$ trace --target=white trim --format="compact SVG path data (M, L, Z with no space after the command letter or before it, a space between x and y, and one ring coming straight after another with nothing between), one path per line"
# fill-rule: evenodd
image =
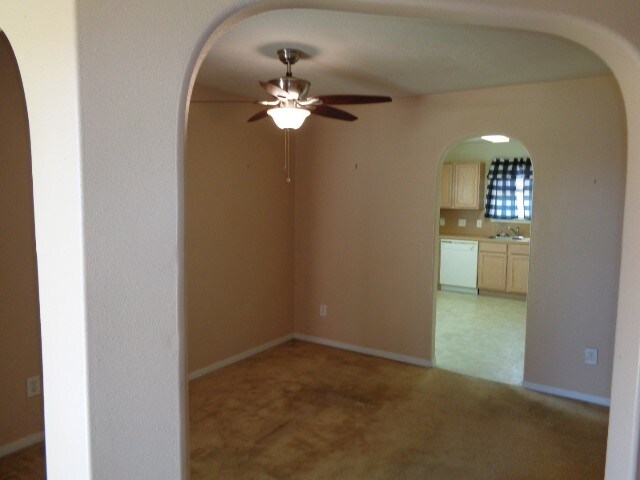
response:
M294 334L292 333L266 343L245 351L210 365L189 373L188 380L190 381L203 376L224 367L250 357L288 341L294 338Z
M4 457L11 454L36 444L44 441L44 432L42 431L27 436L6 445L0 446L0 458Z
M608 407L610 406L610 398L594 396L574 391L527 382L523 382L522 386L527 389L539 392L567 398L577 400Z
M428 360L403 355L376 349L368 348L336 341L302 334L295 333L293 336L295 339L332 347L340 349L368 355L387 359L409 364L424 367L432 367L432 362Z

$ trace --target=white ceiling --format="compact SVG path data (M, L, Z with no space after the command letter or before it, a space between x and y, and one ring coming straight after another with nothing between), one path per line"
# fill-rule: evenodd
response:
M226 92L251 98L265 98L257 80L267 80L284 75L285 67L277 58L276 51L284 46L298 48L308 55L292 68L294 75L311 81L311 95L336 94L366 94L389 95L393 97L465 90L488 87L594 76L611 73L606 65L592 53L576 44L556 37L520 31L436 24L414 19L306 9L291 9L268 12L243 21L214 44L198 75L197 82Z

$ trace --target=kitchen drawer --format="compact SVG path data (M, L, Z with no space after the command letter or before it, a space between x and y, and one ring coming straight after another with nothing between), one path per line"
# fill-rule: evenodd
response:
M518 245L510 244L509 247L509 252L510 254L523 255L529 255L530 250L530 246L528 245Z
M505 243L483 242L479 242L479 250L482 252L505 253L507 253L507 244Z

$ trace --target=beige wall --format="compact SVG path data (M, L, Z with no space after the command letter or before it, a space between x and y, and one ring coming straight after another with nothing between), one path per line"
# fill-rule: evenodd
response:
M283 171L284 147L283 135L269 119L247 125L246 119L259 109L256 105L192 103L190 107L185 172L185 271L189 372L193 371L291 333L293 329L293 186L286 183ZM221 98L221 94L205 89L196 89L194 98Z
M33 202L28 122L20 75L10 46L4 34L0 33L0 221L2 231L0 251L0 447L43 430L42 396L26 398L26 379L35 375L41 375L40 325L38 307L37 278L34 232Z
M434 269L437 189L440 161L447 148L458 140L492 131L518 138L530 151L536 169L530 291L528 307L525 381L603 397L609 397L615 324L625 172L625 124L623 107L617 85L611 77L489 89L398 100L389 105L348 108L361 118L352 125L315 118L299 136L296 195L296 276L295 309L296 332L425 359L432 359ZM600 363L596 368L583 365L585 346L599 347ZM329 305L326 319L317 315L320 302Z

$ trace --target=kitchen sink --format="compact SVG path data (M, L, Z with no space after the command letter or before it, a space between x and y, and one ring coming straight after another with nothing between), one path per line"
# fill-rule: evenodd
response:
M529 239L522 236L503 236L495 235L493 236L489 236L488 238L492 239L510 241L524 241Z

